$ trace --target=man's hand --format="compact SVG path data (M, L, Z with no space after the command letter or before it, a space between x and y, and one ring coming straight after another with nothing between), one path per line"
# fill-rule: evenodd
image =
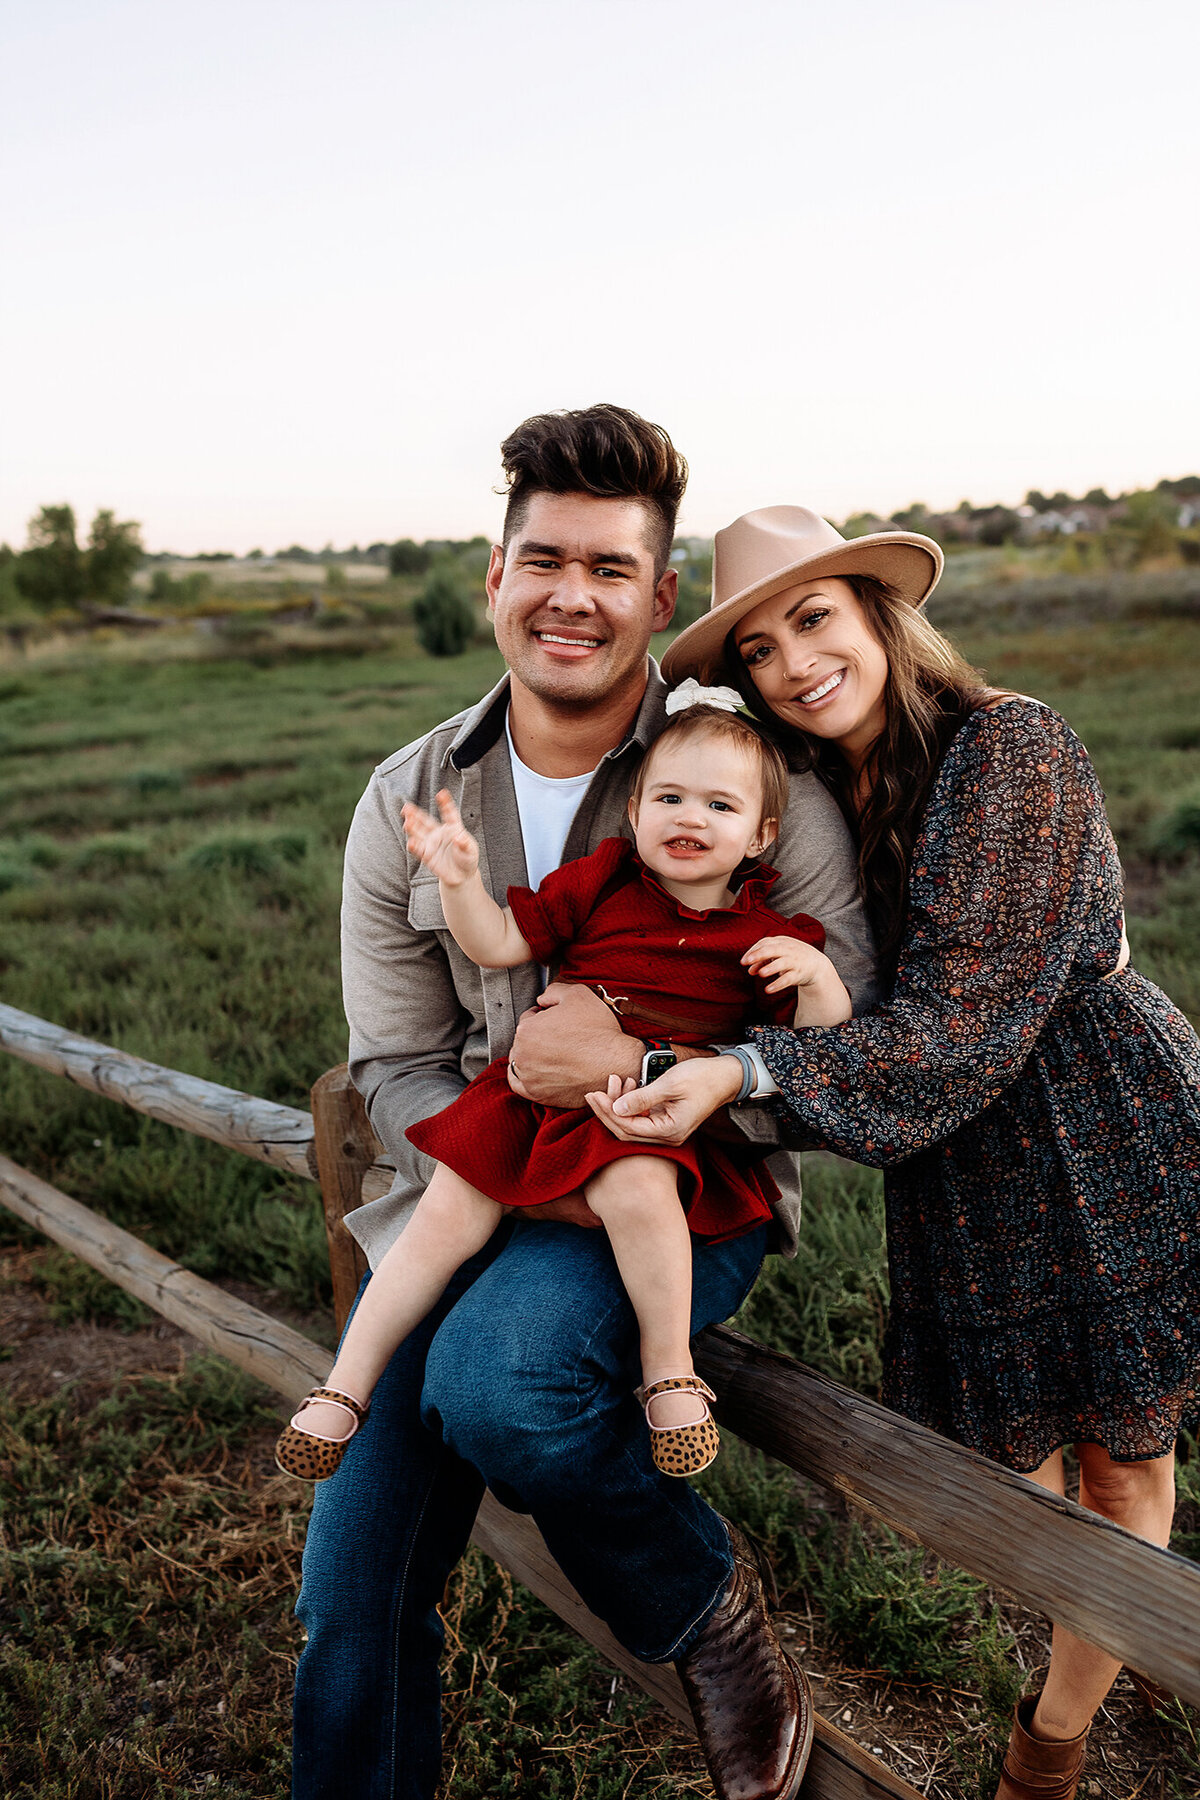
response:
M520 1017L509 1057L508 1084L519 1095L538 1104L567 1108L582 1107L589 1090L605 1088L610 1074L636 1079L640 1072L643 1044L622 1031L614 1012L594 993L581 983L552 982L539 998L536 1006Z
M447 887L458 887L478 871L479 849L476 841L465 829L458 809L447 789L437 794L440 822L412 802L406 802L402 809L407 847Z

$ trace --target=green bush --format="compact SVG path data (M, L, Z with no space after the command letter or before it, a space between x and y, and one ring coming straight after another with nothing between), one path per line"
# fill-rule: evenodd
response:
M414 620L420 645L430 655L436 657L458 656L466 651L474 637L475 615L462 574L454 564L445 561L434 567L414 605Z
M1193 851L1200 850L1200 797L1190 797L1180 802L1161 819L1153 834L1151 848L1157 857L1168 860L1180 858Z
M430 563L430 551L424 543L419 545L411 539L401 539L391 545L387 555L389 572L392 577L425 574Z
M116 878L153 868L155 859L151 847L144 838L130 834L103 834L90 839L81 846L72 859L74 869L82 876L100 880Z
M214 837L194 847L185 859L188 868L201 873L229 872L249 876L274 874L283 866L301 861L308 854L309 842L306 834L294 830L265 834L233 833Z

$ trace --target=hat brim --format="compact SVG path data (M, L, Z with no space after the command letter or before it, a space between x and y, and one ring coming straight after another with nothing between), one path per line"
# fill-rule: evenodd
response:
M920 608L938 582L944 563L943 553L934 540L918 534L900 532L873 534L799 560L739 592L684 629L667 648L660 662L664 676L673 683L691 675L708 682L725 664L725 641L735 625L760 603L793 586L827 576L863 575L878 578L893 587L902 601Z

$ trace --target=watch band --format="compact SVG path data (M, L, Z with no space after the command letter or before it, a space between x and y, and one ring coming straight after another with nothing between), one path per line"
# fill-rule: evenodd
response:
M756 1046L745 1044L740 1045L720 1044L712 1046L717 1054L731 1056L737 1060L742 1070L742 1084L738 1093L730 1103L736 1105L751 1099L765 1099L779 1094L780 1090L770 1073Z

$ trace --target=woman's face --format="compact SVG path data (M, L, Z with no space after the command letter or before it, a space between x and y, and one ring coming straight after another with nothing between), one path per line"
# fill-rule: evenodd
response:
M833 741L856 767L884 727L888 661L853 590L847 581L834 577L802 583L760 603L733 628L737 651L764 701L781 720L813 736Z

